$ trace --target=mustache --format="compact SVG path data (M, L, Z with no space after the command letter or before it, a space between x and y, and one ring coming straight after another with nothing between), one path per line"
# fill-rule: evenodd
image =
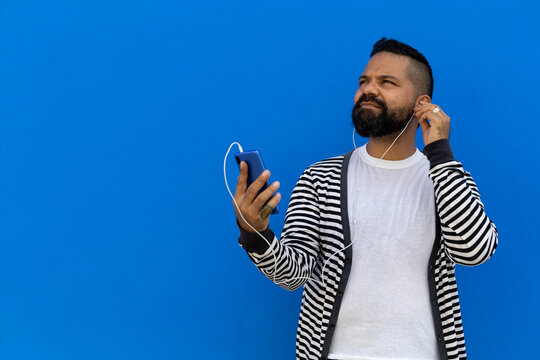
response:
M359 107L362 102L366 102L367 101L375 103L381 107L383 109L387 108L386 107L386 105L384 101L375 97L375 96L363 94L358 100L355 105L355 107Z

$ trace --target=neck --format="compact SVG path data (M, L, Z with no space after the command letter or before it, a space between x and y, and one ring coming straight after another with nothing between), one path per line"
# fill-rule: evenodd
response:
M413 155L416 151L415 142L415 137L417 126L417 122L413 121L394 144L387 153L386 151L401 131L396 132L382 137L370 138L367 144L367 150L368 154L376 158L379 158L386 152L383 159L386 160L403 160Z

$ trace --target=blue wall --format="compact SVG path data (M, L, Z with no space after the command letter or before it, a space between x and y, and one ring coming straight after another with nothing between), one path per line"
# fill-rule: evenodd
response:
M46 1L2 0L0 10L0 359L293 359L300 292L285 292L262 276L239 247L233 209L222 178L223 157L230 143L237 140L247 149L260 149L275 179L282 183L282 209L286 209L292 189L304 167L324 158L344 153L352 149L350 115L355 89L373 43L382 36L393 37L417 47L430 59L435 75L434 99L452 118L451 142L456 157L476 179L488 214L499 228L500 244L495 256L483 266L457 269L468 351L472 360L537 357L540 290L538 276L538 145L539 32L537 2L486 2L322 1ZM279 234L286 211L272 217L271 227ZM228 160L229 181L234 184L238 172L232 157Z

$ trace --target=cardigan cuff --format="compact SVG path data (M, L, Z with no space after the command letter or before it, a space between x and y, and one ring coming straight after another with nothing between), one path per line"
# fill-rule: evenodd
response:
M240 230L239 242L240 246L248 252L254 252L261 255L267 251L270 246L269 245L273 240L275 236L270 228L260 232L268 242L268 243L258 234L254 232L250 232L245 230L241 228L237 219L237 224Z
M439 164L455 160L451 149L450 144L448 139L439 139L429 144L424 147L423 152L429 160L431 168Z

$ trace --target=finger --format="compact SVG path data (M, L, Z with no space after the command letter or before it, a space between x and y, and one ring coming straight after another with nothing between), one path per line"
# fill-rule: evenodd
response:
M427 117L422 117L418 119L418 122L422 130L422 132L424 132L430 128L430 125L428 121L427 122Z
M428 109L432 111L433 110L437 108L442 108L438 105L433 103L421 102L413 109L416 111L420 110L421 109Z
M243 160L240 164L240 173L238 177L237 183L235 191L235 198L237 199L241 198L244 194L246 190L247 185L248 169L248 165Z
M424 119L425 118L429 119L429 121L442 121L449 120L448 116L442 112L442 110L436 113L428 109L422 109L415 113L417 115L415 115L420 123L420 119Z
M434 121L436 123L440 121L444 121L444 117L438 113L434 113L430 111L424 111L426 112L421 112L417 113L416 117L419 123L424 122L428 123L431 126L430 122Z
M435 104L430 102L420 101L418 105L416 106L415 107L415 108L419 108L427 106L438 106Z
M432 112L437 108L441 108L436 105L428 104L430 105L426 105L420 106L415 108L415 113L417 114L421 114L427 112ZM441 111L442 110L438 111L441 112Z
M439 114L443 116L443 117L448 119L449 121L450 117L439 107L440 111L436 114Z
M417 116L418 123L422 129L423 132L425 133L431 129L431 128L436 127L440 123L440 119L435 118L437 114L433 114L429 112L422 114L418 117Z
M425 103L427 104L420 103L419 105L415 106L415 109L425 108L426 107L430 108L434 108L438 106L435 104L429 103Z
M415 112L416 116L418 116L422 114L427 112L428 113L430 112L434 114L439 115L444 119L450 120L450 118L441 108L441 107L435 104L427 104L429 105L420 106L416 108L415 107ZM436 112L433 111L436 109L440 109Z
M257 196L254 201L254 206L258 209L262 208L264 205L271 197L279 187L280 185L281 184L277 181L273 183Z
M251 204L257 195L259 191L263 186L266 182L270 176L270 173L267 169L260 174L257 178L247 189L244 196L244 200L249 204Z
M277 192L268 202L267 205L271 206L273 209L277 206L281 199L281 193Z
M430 101L421 100L420 102L419 100L419 105L436 105L436 104Z
M259 219L265 221L266 221L271 213L272 213L273 209L270 205L265 205L261 210L259 213Z
M259 219L265 221L267 221L267 219L279 202L281 198L281 194L277 193L268 203L263 206L259 213Z
M433 114L439 115L443 118L448 117L444 112L439 106L436 106L436 107L430 110Z
M418 122L421 127L424 134L424 141L426 145L430 143L439 139L449 139L450 124L450 120L445 116L441 115L438 113L427 112L419 116Z

